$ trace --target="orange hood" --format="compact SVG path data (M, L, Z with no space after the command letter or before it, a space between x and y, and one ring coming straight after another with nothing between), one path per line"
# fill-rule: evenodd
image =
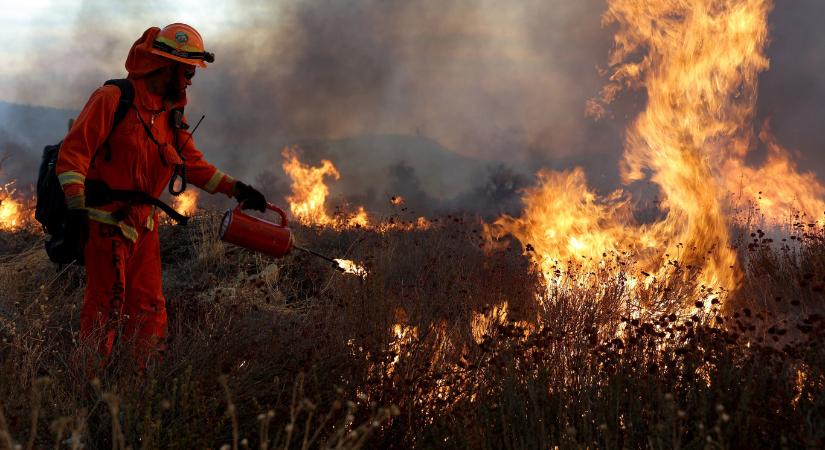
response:
M125 67L129 74L129 77L134 79L141 78L155 70L174 63L176 61L151 53L153 42L162 29L155 27L149 27L143 34L132 46L126 60Z

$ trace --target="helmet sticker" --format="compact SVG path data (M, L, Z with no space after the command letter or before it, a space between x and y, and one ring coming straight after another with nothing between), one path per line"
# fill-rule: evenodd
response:
M181 45L185 45L188 41L188 36L185 32L181 31L180 31L176 33L175 38L176 42Z

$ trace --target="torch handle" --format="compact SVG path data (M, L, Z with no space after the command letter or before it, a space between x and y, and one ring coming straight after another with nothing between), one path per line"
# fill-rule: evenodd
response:
M288 227L287 215L282 209L275 205L267 202L266 207L268 210L275 211L279 215L281 219L280 226L284 227ZM245 203L241 202L236 205L235 210L237 212L241 212Z
M295 245L292 248L306 252L312 255L320 258L335 265L338 270L342 270L338 262L331 258L319 253L309 249Z

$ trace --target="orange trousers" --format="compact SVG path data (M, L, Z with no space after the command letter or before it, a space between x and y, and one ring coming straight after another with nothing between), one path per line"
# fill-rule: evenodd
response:
M159 238L157 228L153 230L140 229L138 239L134 243L124 237L117 227L97 222L89 221L89 237L84 250L86 269L86 285L84 303L81 312L80 335L82 340L98 345L100 355L105 361L111 353L115 340L132 343L138 365L143 368L148 358L161 351L167 328L167 316L162 287Z

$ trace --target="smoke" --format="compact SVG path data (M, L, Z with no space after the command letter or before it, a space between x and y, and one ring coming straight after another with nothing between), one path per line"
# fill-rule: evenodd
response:
M825 179L825 158L823 152L822 125L825 121L825 79L822 75L825 71L825 29L821 26L825 18L825 3L818 0L776 0L776 5L769 18L771 29L771 41L766 53L771 62L771 69L760 75L759 107L757 125L768 119L779 144L794 151L802 167L817 172L820 180Z
M626 125L644 105L643 93L623 93L598 122L584 115L585 103L600 90L613 32L600 24L605 0L444 1L324 0L242 1L206 8L191 17L152 2L85 0L72 16L50 27L44 40L35 35L47 27L33 28L26 41L39 43L14 72L0 73L0 98L13 102L80 109L91 91L107 79L125 76L123 61L132 42L149 26L185 20L201 30L208 48L216 53L216 62L195 76L187 110L191 121L207 116L195 139L209 160L227 172L247 181L268 181L264 188L279 193L284 186L279 153L283 146L307 142L310 160L330 157L343 173L339 192L377 201L394 194L390 169L403 162L411 168L427 201L483 191L489 167L503 164L522 177L542 167L563 168L583 165L591 184L606 192L619 184L617 164L623 145ZM773 43L769 50L773 68L761 77L759 112L772 117L778 141L799 150L812 165L825 174L825 158L819 157L818 124L825 120L825 81L819 76L825 68L825 34L819 26L825 13L825 4L817 0L780 0L771 16ZM9 141L32 143L30 151L36 159L42 146L52 142L35 121L32 129L13 129L0 123Z
M621 146L620 134L610 125L595 126L583 115L585 100L596 93L602 82L596 69L610 46L610 32L600 27L601 0L576 2L535 0L504 5L488 0L443 2L432 0L412 2L388 2L380 0L310 0L255 8L256 20L242 13L232 19L249 25L223 34L214 44L218 62L202 75L195 99L209 110L221 110L220 124L203 131L211 144L243 155L231 169L237 171L251 160L258 162L265 152L275 152L278 148L260 148L270 143L307 138L337 139L362 135L391 134L427 136L451 150L472 158L534 166L578 154L617 153ZM594 133L611 137L594 143Z

